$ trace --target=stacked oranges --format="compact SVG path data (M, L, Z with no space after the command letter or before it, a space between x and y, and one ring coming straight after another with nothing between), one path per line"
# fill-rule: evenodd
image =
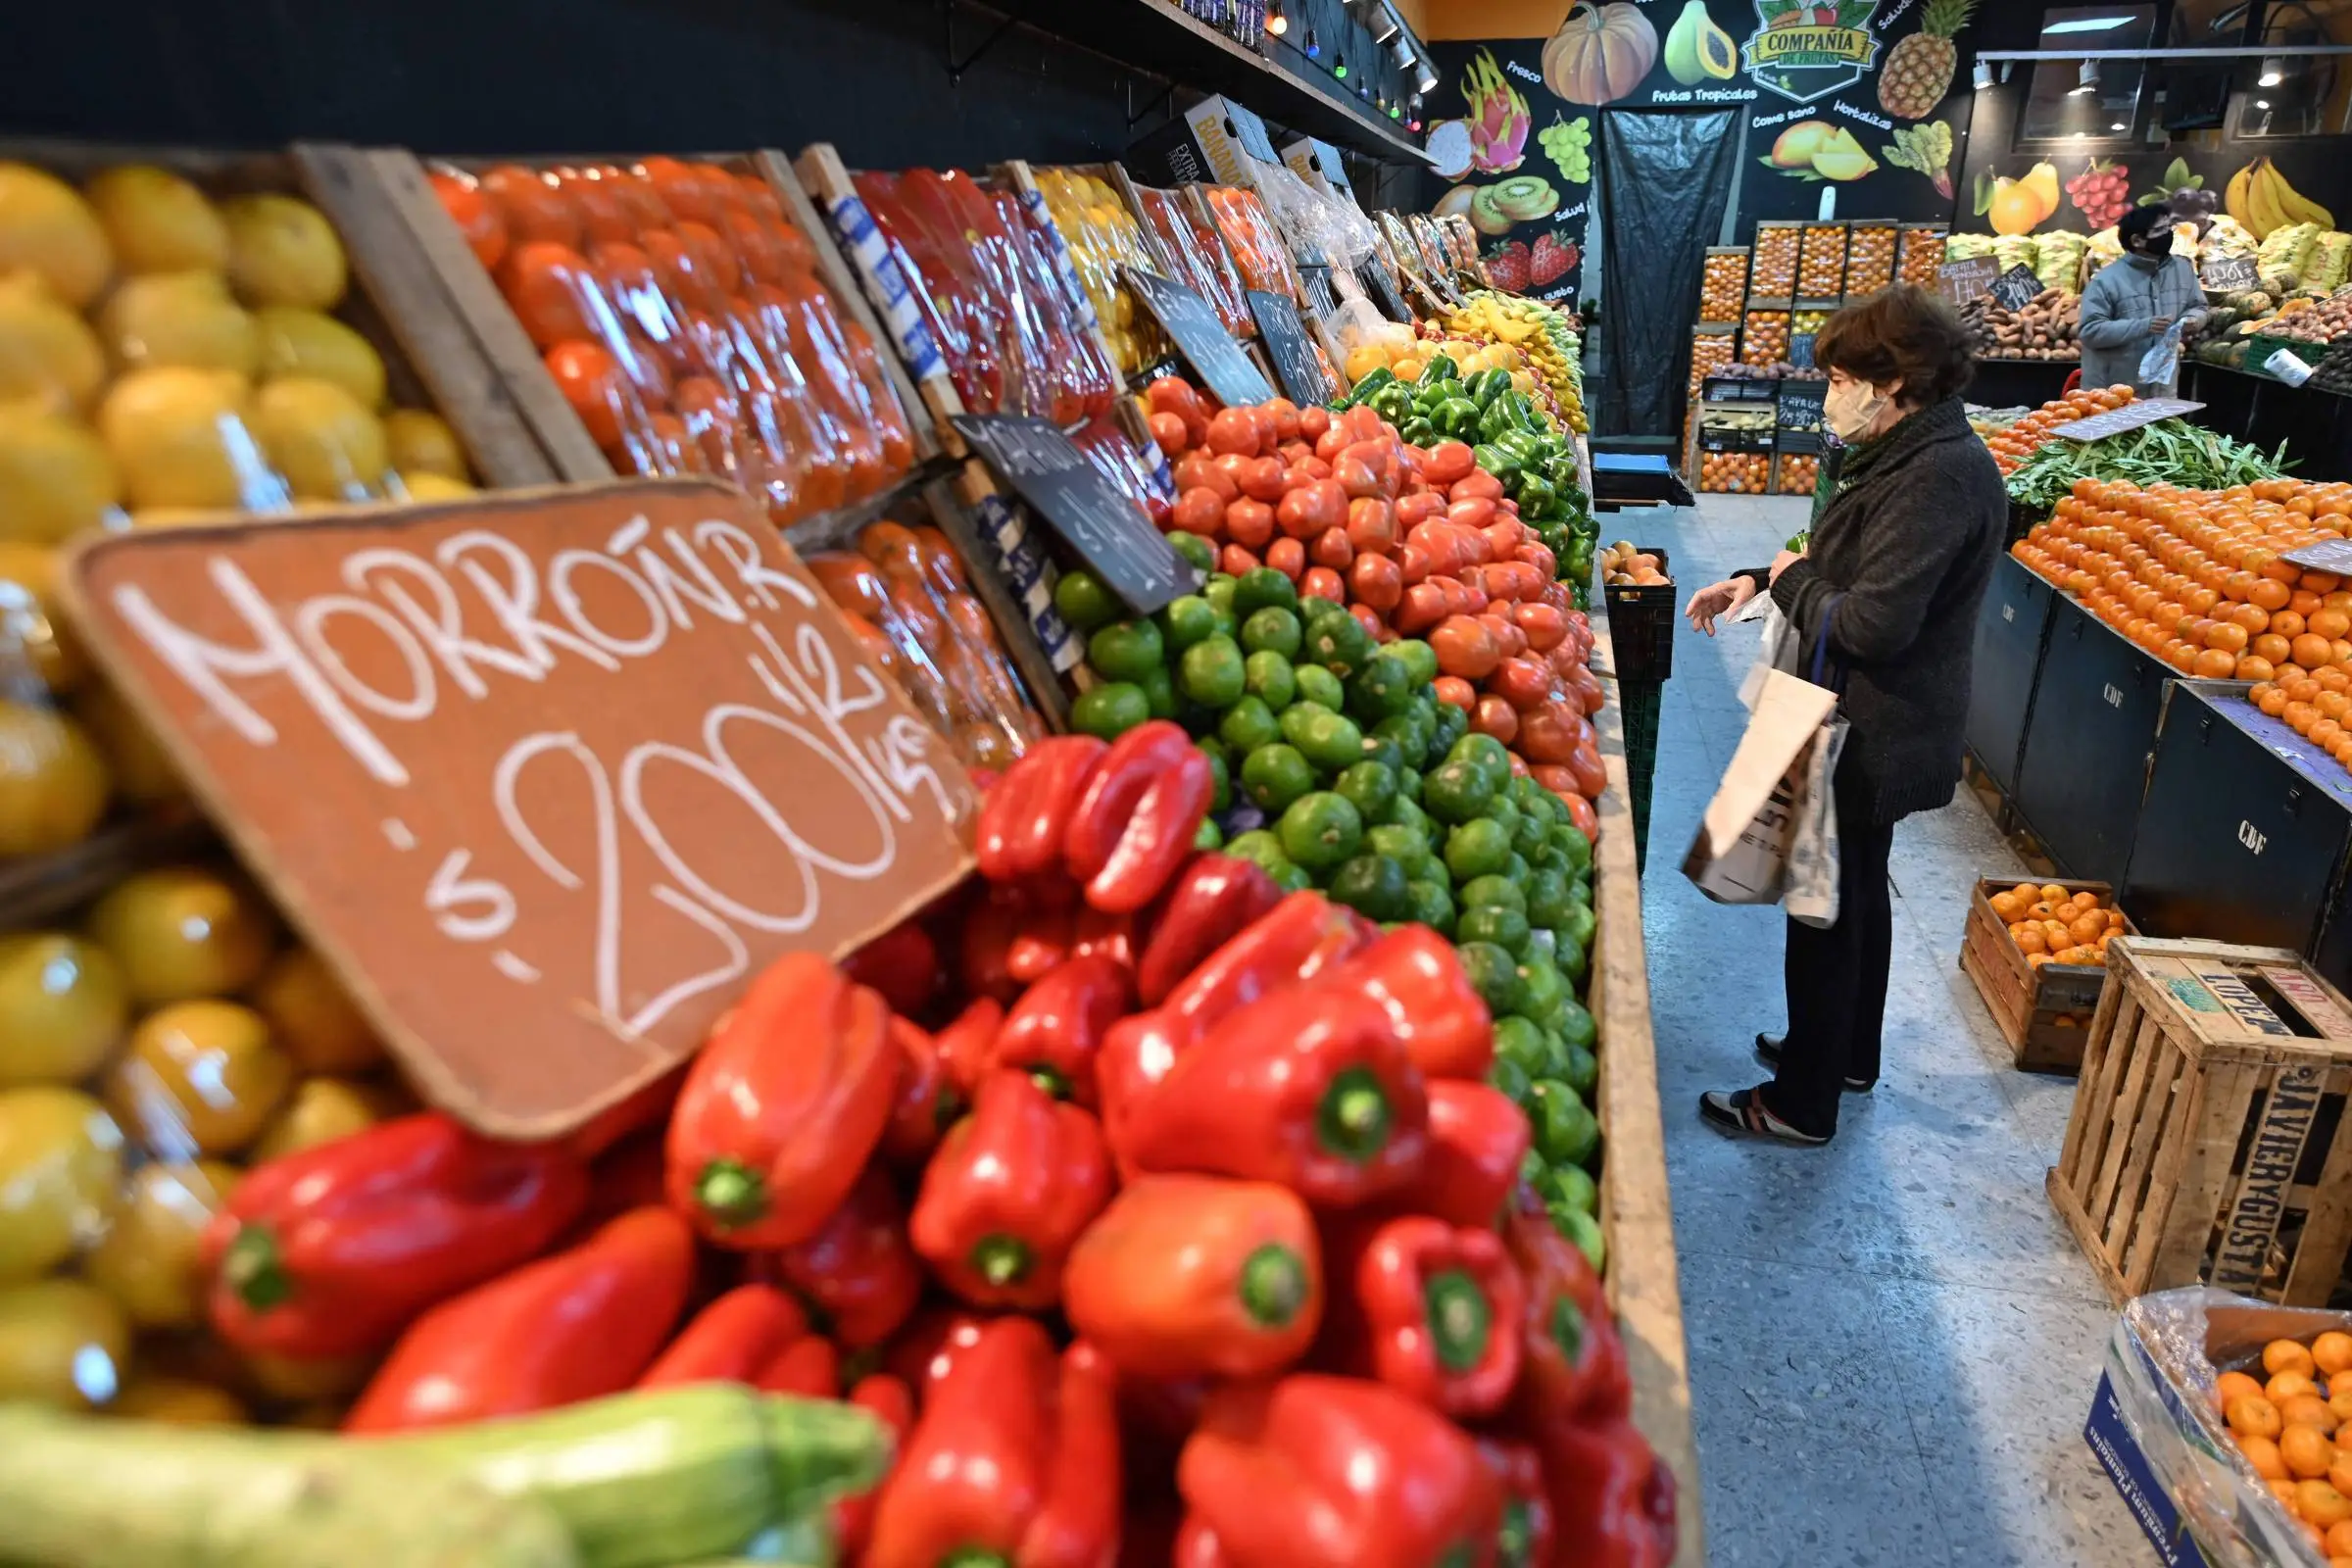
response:
M1985 438L2003 475L2012 472L2047 441L2053 427L2116 410L2135 400L2132 387L2120 383L2103 388L2081 386L2057 399L2050 400L2010 425Z
M2335 1439L2352 1415L2352 1334L2330 1331L2320 1335L2307 1347L2293 1340L2275 1340L2263 1348L2261 1380L2247 1372L2225 1372L2218 1379L2214 1398L2240 1451L2332 1565L2352 1565L2352 1447L2339 1449Z
M2037 968L2047 963L2105 966L2109 941L2127 933L2123 911L2107 906L2096 893L2085 889L2071 894L2059 884L2037 885L2020 882L2013 890L1992 895L1988 902L2031 965Z
M2083 479L2011 552L2027 566L2075 596L2119 631L2183 672L2201 677L2257 682L2250 699L2349 767L2352 760L2352 592L2335 573L2303 569L2282 558L2286 551L2352 532L2352 482L2310 483L2280 478L2216 492Z

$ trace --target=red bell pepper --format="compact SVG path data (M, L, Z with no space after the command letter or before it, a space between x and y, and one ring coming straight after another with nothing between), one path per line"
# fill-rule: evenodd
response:
M1489 1009L1463 970L1451 945L1427 926L1409 925L1382 936L1337 971L1383 1004L1415 1065L1428 1077L1482 1081L1493 1064L1493 1022Z
M1526 1115L1507 1096L1486 1084L1440 1078L1427 1083L1429 1149L1418 1177L1396 1200L1400 1210L1431 1215L1454 1226L1494 1228L1519 1185L1521 1167L1531 1144L1532 1131Z
M1267 1376L1296 1362L1312 1343L1322 1315L1324 1285L1313 1218L1297 1195L1277 1185L1188 1175L1144 1176L1125 1188L1080 1238L1064 1270L1064 1309L1073 1327L1125 1373L1169 1380L1207 1375L1241 1378Z
M1056 736L1034 744L992 787L982 803L975 843L979 870L991 882L1009 883L1033 877L1055 866L1061 858L1073 809L1109 747L1092 736Z
M1029 989L1006 1015L990 1051L991 1067L1026 1073L1051 1094L1092 1108L1098 1104L1096 1058L1108 1028L1130 1010L1131 997L1128 971L1105 956L1068 958Z
M422 1310L541 1252L580 1214L589 1195L588 1167L563 1145L501 1145L474 1135L441 1112L396 1118L339 1140L266 1162L245 1177L206 1229L199 1249L211 1321L224 1340L243 1350L313 1360L378 1350Z
M891 1048L888 1010L878 994L850 982L836 967L811 953L787 954L763 971L695 1058L667 1138L670 1202L719 1245L745 1250L788 1246L813 1235L845 1199L892 1117L902 1054Z
M970 1115L951 1130L926 1171L908 1225L911 1242L949 1289L975 1304L1039 1309L1059 1299L1063 1263L1074 1241L1109 1200L1110 1166L1100 1126L1092 1115L1076 1105L1055 1102L1024 1074L998 1069L981 1082Z
M1554 1420L1540 1433L1546 1490L1556 1511L1555 1564L1594 1568L1665 1568L1675 1559L1678 1544L1676 1481L1628 1418L1590 1425Z
M1172 1568L1233 1568L1232 1561L1225 1553L1213 1531L1206 1526L1198 1515L1188 1514L1179 1528L1172 1552L1166 1560Z
M1004 1003L1017 996L1020 986L1010 975L1010 952L1020 908L1017 886L1005 884L987 884L985 894L967 906L961 919L957 962L958 977L965 995Z
M1148 928L1152 931L1136 968L1139 999L1147 1006L1156 1006L1229 938L1273 908L1283 898L1278 884L1258 865L1229 855L1198 855L1172 881L1155 907Z
M1553 1418L1600 1421L1624 1418L1631 1410L1631 1382L1626 1350L1608 1310L1599 1278L1580 1249L1559 1235L1533 1191L1522 1188L1503 1223L1501 1236L1526 1284L1525 1371L1516 1399L1523 1425Z
M1441 1220L1415 1215L1389 1220L1373 1234L1358 1262L1353 1283L1368 1332L1372 1370L1380 1381L1457 1418L1495 1414L1510 1396L1522 1366L1526 1288L1501 1240L1491 1231L1452 1227Z
M1078 905L1065 897L1069 884L1058 878L1026 884L1016 892L1018 908L1005 960L1006 971L1016 988L1034 984L1069 957L1075 942Z
M1134 912L1108 912L1083 903L1074 913L1069 955L1071 958L1102 957L1132 975L1136 961L1136 923L1140 915Z
M927 1401L940 1383L951 1373L956 1360L971 1348L994 1318L963 1309L942 1305L921 1309L885 1348L883 1368L908 1385L919 1403Z
M695 1240L685 1221L666 1208L645 1208L618 1217L577 1248L533 1262L437 1305L405 1331L345 1420L345 1432L363 1434L460 1424L554 1408L626 1390L641 1376L667 1339L691 1289L695 1265Z
M836 1345L821 1336L810 1335L789 1344L755 1376L752 1383L760 1392L814 1399L837 1399L840 1395L841 1358Z
M847 956L841 966L852 982L865 985L879 993L895 1013L912 1015L924 1012L940 987L940 957L929 932L915 919L909 918Z
M693 1318L637 1381L637 1388L647 1389L712 1381L752 1382L785 1348L808 1335L808 1315L790 1296L765 1284L743 1284L717 1298Z
M925 1285L920 1264L908 1245L902 1203L890 1178L879 1169L867 1169L844 1202L813 1237L774 1253L773 1266L786 1284L822 1313L826 1332L848 1348L860 1349L882 1344L912 1314Z
M1063 847L1064 864L1097 907L1112 911L1140 909L1156 897L1188 857L1209 802L1211 766L1179 724L1155 719L1122 733L1101 760L1071 810Z
M1495 1568L1551 1568L1555 1532L1554 1511L1546 1489L1542 1454L1532 1446L1482 1437L1476 1441L1480 1455L1503 1489L1502 1514L1496 1542Z
M1010 1317L990 1323L930 1396L876 1506L864 1568L1108 1568L1116 1555L1122 1491L1114 1381L1105 1362L1081 1341L1057 1358L1043 1327L1028 1318Z
M1124 1132L1124 1155L1141 1171L1200 1171L1281 1183L1318 1206L1350 1207L1395 1192L1416 1178L1428 1145L1426 1093L1381 1004L1353 989L1319 983L1276 993L1228 1015L1208 1036L1178 1054L1161 1082L1143 1096Z
M915 1400L906 1383L898 1377L877 1373L861 1379L848 1395L848 1401L868 1411L889 1427L896 1448L902 1448L915 1419ZM875 1507L890 1472L886 1470L883 1479L862 1493L844 1497L833 1506L834 1538L843 1561L859 1562L869 1539Z
M894 1014L889 1023L890 1038L898 1058L893 1109L878 1146L883 1157L905 1164L925 1159L962 1109L962 1094L942 1050L942 1041L909 1019ZM994 1001L983 998L972 1006L1003 1011Z
M1214 1397L1179 1463L1178 1484L1195 1519L1210 1533L1230 1568L1289 1568L1304 1564L1342 1564L1359 1568L1492 1568L1501 1508L1501 1488L1465 1434L1426 1405L1379 1383L1297 1373L1271 1385L1233 1385Z
M665 1129L648 1128L626 1139L596 1160L590 1169L588 1200L565 1233L567 1239L578 1239L630 1209L666 1203Z

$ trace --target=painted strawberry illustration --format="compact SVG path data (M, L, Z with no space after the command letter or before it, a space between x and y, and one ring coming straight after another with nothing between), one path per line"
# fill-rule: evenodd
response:
M1553 282L1575 268L1580 258L1580 248L1574 244L1563 244L1554 234L1544 233L1537 239L1530 254L1528 266L1531 285L1542 286Z
M1522 292L1530 286L1531 269L1531 255L1527 244L1513 240L1492 251L1485 260L1490 282L1497 289L1509 292Z

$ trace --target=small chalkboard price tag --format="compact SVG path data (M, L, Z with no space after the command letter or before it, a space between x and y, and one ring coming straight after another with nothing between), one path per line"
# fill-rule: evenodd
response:
M2256 258L2245 255L2207 255L2200 260L2200 281L2205 290L2218 293L2250 290L2260 286Z
M1961 306L1989 293L2001 270L1996 260L1988 255L1945 264L1938 268L1936 286L1945 299L1954 306Z
M2022 309L2042 292L2043 285L2031 269L2021 264L2002 272L1992 283L1988 291L1995 303L2005 309L2014 312Z
M1248 300L1286 395L1301 405L1321 404L1333 397L1333 390L1314 354L1296 306L1287 298L1260 290L1247 290Z
M1826 380L1791 378L1780 382L1777 403L1777 425L1782 430L1819 430L1823 420L1823 407L1827 384Z
M1041 417L998 415L956 415L953 422L966 441L987 463L1104 582L1121 602L1138 614L1150 614L1200 585L1200 575L1174 550L1133 500L1119 491L1058 426Z
M1225 327L1211 307L1196 291L1146 270L1130 266L1125 270L1131 286L1211 393L1227 407L1252 406L1270 400L1272 389Z
M2323 540L2280 553L2281 559L2305 570L2352 577L2352 537Z
M1814 368L1814 347L1817 334L1809 332L1791 334L1788 349L1788 363L1802 368Z
M1412 323L1415 318L1385 266L1376 261L1359 270L1359 274L1369 282L1373 293L1386 316L1392 320L1406 324Z
M2052 427L2049 434L2070 439L2089 441L2123 433L2163 419L2192 413L2205 407L2202 402L2176 398L2141 398L2111 411Z

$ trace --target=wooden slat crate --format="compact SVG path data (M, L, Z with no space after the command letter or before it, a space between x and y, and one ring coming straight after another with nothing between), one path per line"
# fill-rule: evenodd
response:
M2352 1241L2352 1120L2343 1115L2352 1087L2352 1004L2286 950L2132 937L2111 945L2109 978L2093 1024L2059 1163L2048 1175L2047 1191L2115 1300L2198 1282L2285 1304L2323 1306L2334 1296Z
M1991 897L2020 885L2012 878L1981 877L1972 893L1958 966L1972 979L2008 1044L2019 1070L2073 1073L2081 1069L2086 1039L2107 974L2103 967L2052 963L2033 965L1990 904ZM2097 881L2056 881L2070 896L2086 889L2099 895L2103 907L2114 904L2111 885ZM2136 934L2127 918L2125 934Z

